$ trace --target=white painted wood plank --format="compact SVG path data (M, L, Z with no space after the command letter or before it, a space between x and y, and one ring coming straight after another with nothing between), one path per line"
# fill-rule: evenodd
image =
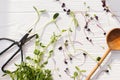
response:
M61 3L57 2L53 0L46 0L48 1L42 0L24 0L26 1L20 0L6 1L2 0L2 2L0 4L1 5L0 8L0 12L3 12L1 11L6 12L4 11L11 12L33 12L34 10L33 11L32 6L36 6L40 8L41 9L45 9L51 12L52 10L52 12L57 11L62 11L61 4L63 2L67 3L66 4L66 7L72 9L70 10L79 11L85 11L86 9L85 5L84 7L84 2L86 1L87 5L91 7L93 9L91 10L98 11L103 11L103 9L100 9L103 7L96 9L96 7L101 6L101 2L99 1L94 0L90 1L83 0L79 1L80 0L71 0L73 1L65 0L61 1Z
M17 40L19 40L29 28L33 23L36 19L36 14L33 8L31 7L36 6L41 9L45 9L49 12L46 14L42 15L39 23L36 29L38 29L42 27L48 22L51 20L52 16L55 12L60 12L60 16L57 22L57 23L61 29L68 28L68 27L71 23L71 18L68 16L62 11L61 4L60 4L54 0L10 0L9 1L5 0L1 0L0 3L0 37L6 37L11 38ZM91 27L91 28L94 33L94 35L90 35L91 38L93 39L94 45L91 45L85 38L83 31L85 23L84 18L80 13L76 13L76 16L80 24L81 30L77 30L77 40L81 42L83 45L76 44L77 48L81 48L86 50L88 53L92 55L94 59L98 56L102 56L107 48L105 37L100 29L95 27L93 23ZM87 3L92 9L90 12L91 15L97 14L99 16L101 25L105 30L107 32L111 29L115 27L119 27L119 23L114 19L112 18L110 14L107 14L103 12L103 9L102 9L100 0L66 0L61 0L61 2L65 2L67 7L74 11L85 11L85 8L83 3L86 1ZM112 57L113 63L111 63L112 67L112 70L110 70L110 75L103 73L102 74L98 80L105 80L103 79L110 80L118 80L120 79L119 76L120 72L118 71L116 71L116 69L119 70L120 63L119 60L119 55L114 55ZM56 51L57 55L56 53L55 58L57 63L57 67L61 70L59 74L63 74L62 77L63 78L59 78L57 74L54 75L55 80L73 80L65 74L64 70L67 66L64 63L64 58L58 56L63 56L60 52ZM90 74L89 73L93 67L97 64L89 57L88 57L85 64L79 68L84 69L88 70L87 71L86 74ZM33 46L29 47L29 46L35 44L31 41L32 42L30 45L26 45L25 50L25 51L27 55L31 55L31 53L33 50ZM47 36L50 37L50 31L51 31L55 30L55 26L56 25L53 24L49 25L46 31ZM7 52L5 55L1 56L0 57L0 68L3 64L7 59L7 58L11 56L10 54L6 56ZM81 61L77 61L73 64L79 64L83 62L83 57L79 57ZM48 67L53 69L53 61L51 60L48 66ZM0 80L9 80L9 79L8 75L7 77L0 77L0 78ZM69 64L68 67L69 67L72 72L74 68L74 65ZM12 69L14 67L13 65L9 66L11 65L8 66ZM2 75L3 73L4 72L0 71L0 76ZM49 38L45 38L45 41L48 41ZM57 49L61 44L57 44L59 45L55 48ZM72 23L71 27L74 27ZM104 65L104 64L107 60L104 60L106 61L102 64ZM102 48L104 45L105 49ZM113 52L113 54L117 53L115 52ZM108 55L108 57L107 59L110 57ZM18 58L20 56L19 54ZM1 45L0 47L1 49Z

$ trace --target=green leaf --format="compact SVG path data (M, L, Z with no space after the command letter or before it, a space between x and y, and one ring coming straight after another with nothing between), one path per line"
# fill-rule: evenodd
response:
M39 37L38 33L37 35L36 33L36 39L40 38Z
M45 10L40 10L40 12L44 13L45 12L47 11Z
M49 53L53 53L53 50L50 50Z
M38 46L39 46L39 42L40 44L39 40L36 40L35 45Z
M79 25L78 20L75 18L73 19L75 27L78 27Z
M53 16L53 20L55 20L59 15L59 13L55 13Z
M26 58L27 60L31 60L30 56L27 56Z
M74 77L77 77L78 76L78 72L74 72Z
M34 5L33 7L34 9L39 16L40 14L38 10Z
M101 57L97 57L96 60L99 61L100 61Z
M81 72L86 72L86 70L81 70Z
M75 66L75 67L77 71L81 71L78 66Z
M77 66L75 66L75 67L78 72L86 72L86 70L79 70L81 69Z
M6 73L2 75L3 77L7 75Z
M70 30L68 31L73 32L71 28L68 29Z
M43 49L44 48L47 46L43 45L43 43L40 43L40 45Z
M66 32L68 30L63 29L62 32Z
M36 49L35 48L34 53L35 55L39 55L40 54L40 50Z
M45 65L48 64L48 61L45 61L44 63Z

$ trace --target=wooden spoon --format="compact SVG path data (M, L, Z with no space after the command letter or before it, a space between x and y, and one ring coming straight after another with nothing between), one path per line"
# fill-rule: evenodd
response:
M108 50L106 52L97 64L91 72L87 77L86 80L90 80L91 76L94 74L97 69L101 64L104 60L111 50L120 50L120 28L114 28L116 29L112 29L108 34L106 38L106 39L108 46Z

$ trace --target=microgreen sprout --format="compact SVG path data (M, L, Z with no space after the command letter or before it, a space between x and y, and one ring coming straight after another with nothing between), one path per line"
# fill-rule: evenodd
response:
M46 12L46 10L39 10L37 7L33 6L34 9L37 14L37 19L36 20L30 28L33 27L35 28L39 21L42 14Z
M84 74L86 71L87 70L82 70L77 66L75 66L76 71L74 72L72 77L70 78L73 78L75 80L80 80L82 76L84 76L83 72Z
M75 16L74 12L72 10L70 13L71 18L72 16L72 20L74 23L75 27L78 27L79 25L79 23Z
M62 3L62 6L60 7L62 7L64 12L66 12L66 14L71 16L72 18L73 23L74 21L74 26L77 27L79 26L79 23L76 17L74 12L69 9L68 10L65 3Z
M56 22L58 17L59 17L59 13L55 13L52 18L52 20L47 23L46 24L43 28L42 30L41 37L40 35L41 39L43 35L45 31L45 30L49 24L54 23L57 28L59 32L61 32L59 27L58 26ZM41 30L41 29L40 28L40 30ZM38 29L38 31L39 31L39 30Z

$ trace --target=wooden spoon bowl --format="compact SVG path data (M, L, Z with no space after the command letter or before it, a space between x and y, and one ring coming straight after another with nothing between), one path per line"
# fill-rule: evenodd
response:
M112 30L111 30L107 36L107 41L108 47L112 50L120 50L120 28L116 28Z

